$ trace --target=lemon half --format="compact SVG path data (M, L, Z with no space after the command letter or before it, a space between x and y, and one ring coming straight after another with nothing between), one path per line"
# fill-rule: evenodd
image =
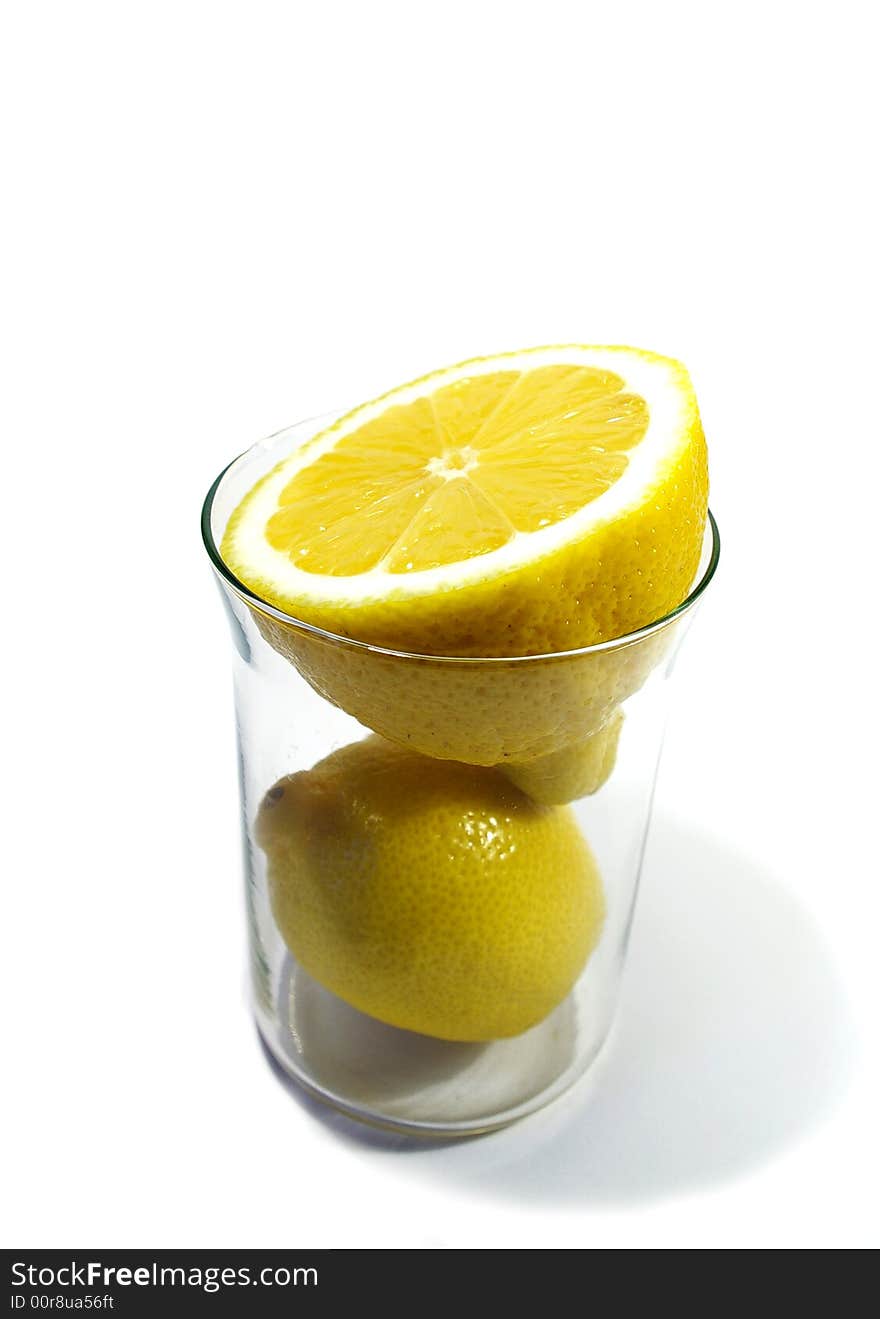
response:
M259 597L288 614L341 635L399 650L462 656L511 656L563 651L620 636L662 617L684 599L697 568L706 517L708 486L705 443L694 392L685 368L671 359L634 349L566 346L542 348L465 362L425 377L354 410L298 448L261 480L232 514L220 550L232 572Z

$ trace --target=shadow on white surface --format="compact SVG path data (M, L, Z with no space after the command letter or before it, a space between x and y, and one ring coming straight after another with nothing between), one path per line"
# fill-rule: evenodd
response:
M843 991L824 937L790 890L755 861L726 843L661 817L654 823L618 1022L612 1040L586 1080L572 1094L544 1112L494 1136L438 1146L368 1130L308 1100L292 1082L289 1087L322 1122L362 1146L413 1159L419 1170L488 1193L534 1202L580 1203L640 1200L723 1183L768 1160L793 1143L830 1112L844 1089L854 1052L853 1033Z

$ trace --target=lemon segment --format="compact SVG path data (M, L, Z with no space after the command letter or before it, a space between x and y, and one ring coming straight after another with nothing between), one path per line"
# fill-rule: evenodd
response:
M256 821L256 840L266 854L270 900L279 932L300 964L320 983L353 1006L391 1025L447 1040L478 1041L514 1036L542 1021L568 994L600 937L605 903L596 863L569 809L538 806L494 770L428 759L373 736L335 752L312 769L280 780L265 796Z

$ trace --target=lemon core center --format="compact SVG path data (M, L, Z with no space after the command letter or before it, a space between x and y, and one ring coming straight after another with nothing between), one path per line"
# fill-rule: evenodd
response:
M479 456L476 450L467 445L444 453L442 457L432 457L426 466L426 471L431 475L440 477L445 480L450 480L462 477L477 467L479 463Z

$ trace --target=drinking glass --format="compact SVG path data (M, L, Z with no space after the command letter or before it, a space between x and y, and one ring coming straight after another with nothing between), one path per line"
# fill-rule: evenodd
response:
M689 596L667 616L625 637L564 653L503 658L464 658L396 652L328 633L274 609L233 575L218 550L229 517L258 479L334 418L320 418L293 426L253 446L221 472L206 497L202 515L203 539L221 590L232 635L247 917L254 1013L261 1036L279 1066L315 1097L361 1121L410 1133L453 1137L492 1130L527 1115L566 1091L592 1065L609 1033L617 1004L642 864L675 657L719 561L719 530L709 514L700 565ZM592 747L580 782L561 792L581 792L569 809L596 860L606 908L600 938L570 993L543 1020L517 1036L477 1041L439 1039L389 1025L348 1004L310 976L286 945L273 912L267 861L255 828L259 811L282 778L312 768L333 752L377 734L391 743L432 758L502 768L496 771L551 802L572 748Z

